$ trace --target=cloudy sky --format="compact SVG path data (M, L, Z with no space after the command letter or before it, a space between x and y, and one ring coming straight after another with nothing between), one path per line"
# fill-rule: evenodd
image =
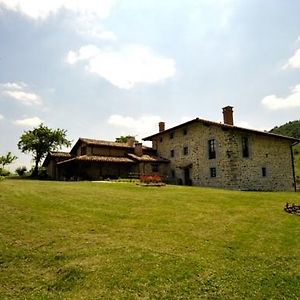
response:
M68 129L68 138L75 142L80 137L114 140L118 136L126 134L136 135L140 139L157 131L157 123L164 120L169 127L196 117L217 121L222 121L221 108L226 105L234 106L235 125L259 129L268 129L291 120L300 119L300 1L264 0L89 0L0 0L0 155L11 151L20 158L12 167L30 164L30 156L21 155L16 145L22 132L30 129L42 122L50 127Z

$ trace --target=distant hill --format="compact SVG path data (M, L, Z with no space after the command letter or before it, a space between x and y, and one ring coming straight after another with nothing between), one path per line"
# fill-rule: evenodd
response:
M274 127L274 128L270 130L271 133L280 134L280 135L284 135L300 139L300 120L294 120L296 121L291 121L283 125Z

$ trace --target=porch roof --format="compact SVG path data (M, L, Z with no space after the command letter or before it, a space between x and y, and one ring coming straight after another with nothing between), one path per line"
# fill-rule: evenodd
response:
M138 156L134 154L130 153L126 154L131 158L137 161L142 162L151 162L156 163L154 162L161 163L169 163L170 161L166 159L157 156L145 154L141 155L143 156Z
M103 156L93 156L84 155L80 156L74 157L73 158L57 163L57 165L60 165L69 163L77 161L92 162L99 162L118 163L135 163L135 161L129 158L125 157L121 157Z
M51 151L53 152L49 152L46 157L44 161L42 166L44 167L48 165L51 159L51 158L55 158L63 160L66 160L72 157L70 154L71 153L59 151Z

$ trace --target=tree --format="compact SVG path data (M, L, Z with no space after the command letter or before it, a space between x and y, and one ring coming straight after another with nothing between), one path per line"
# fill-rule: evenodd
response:
M296 121L291 121L280 126L276 126L272 129L269 131L272 133L279 134L296 138L300 139L300 120L294 120Z
M116 138L115 141L115 142L120 143L127 143L127 142L129 138L134 138L135 140L135 137L133 136L128 135L126 136L121 136ZM136 139L135 141L137 142Z
M17 159L17 157L11 154L13 153L9 152L6 155L0 156L0 165L1 163L3 170L5 166L6 165L10 164Z
M66 139L66 130L60 129L53 129L49 128L43 124L41 124L37 127L32 130L25 131L20 138L18 144L18 148L24 153L32 153L35 164L33 169L32 176L34 177L38 175L38 168L41 161L47 154L47 153L51 151L55 151L59 149L63 146L69 146L71 145L70 141Z
M24 176L24 174L25 174L27 170L26 166L23 166L19 167L15 170L18 175L20 176Z

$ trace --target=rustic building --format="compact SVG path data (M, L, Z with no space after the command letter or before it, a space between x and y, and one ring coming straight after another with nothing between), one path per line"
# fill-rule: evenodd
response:
M166 130L164 121L159 123L159 132L143 139L147 141L152 141L152 148L144 146L140 143L136 143L134 138L129 138L127 143L121 143L82 138L79 139L69 153L56 152L48 154L43 165L47 170L50 177L54 179L92 180L108 178L131 177L135 175L161 175L168 183L247 190L267 190L274 191L295 189L295 179L292 147L300 141L293 138L245 128L234 126L233 113L233 107L229 106L223 108L224 123L218 123L197 118Z
M74 146L69 153L59 152L52 152L48 154L43 164L50 178L58 180L95 180L109 178L117 178L121 177L126 178L142 174L166 174L167 168L168 160L157 156L154 149L144 146L140 143L136 143L134 138L129 138L127 143L121 143L106 141L83 138L79 138Z
M157 155L170 160L168 177L170 181L179 184L226 188L230 189L253 190L295 190L295 184L292 147L300 140L284 136L234 126L233 119L233 107L227 105L223 110L224 123L217 123L197 118L166 130L163 122L159 122L159 132L143 139L147 141L152 141L153 149L157 151Z

